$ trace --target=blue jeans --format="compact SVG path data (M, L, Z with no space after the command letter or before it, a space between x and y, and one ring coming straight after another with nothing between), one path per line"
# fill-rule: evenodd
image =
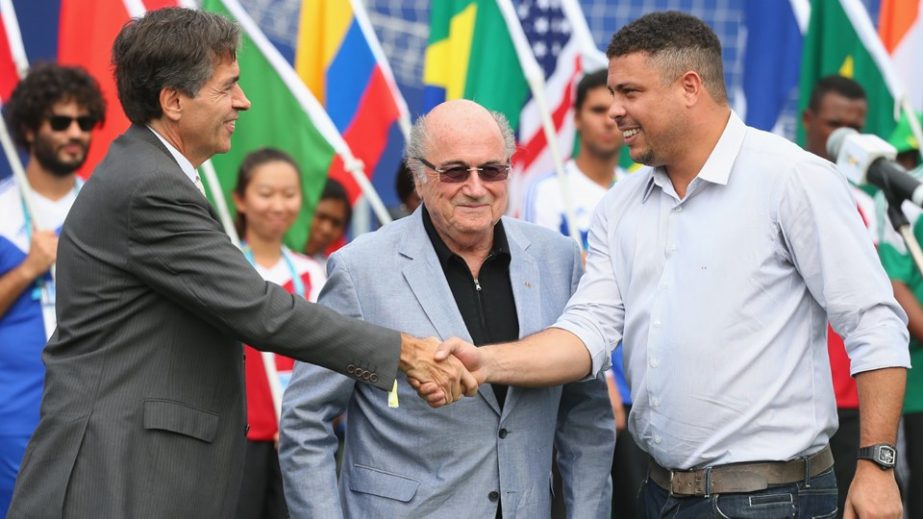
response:
M803 481L790 484L773 486L764 490L749 493L717 494L707 497L671 497L668 492L649 479L643 485L639 500L642 516L647 519L664 518L678 519L715 518L775 519L780 518L824 519L837 517L837 488L835 475L832 468L810 479L810 487Z

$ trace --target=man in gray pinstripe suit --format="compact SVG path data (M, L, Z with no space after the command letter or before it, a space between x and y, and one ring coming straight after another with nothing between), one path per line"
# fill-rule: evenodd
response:
M233 513L240 481L246 435L241 341L320 365L388 390L400 369L417 380L439 380L451 400L476 391L476 383L457 361L441 365L431 361L435 344L345 317L302 300L261 279L225 236L201 189L195 168L215 153L228 151L238 113L251 106L237 82L239 71L235 56L239 38L237 25L213 14L182 9L155 11L124 26L115 43L113 55L120 99L133 126L117 140L79 196L63 228L58 250L58 328L44 351L47 374L39 424L26 453L9 513L9 517L204 517L227 517Z

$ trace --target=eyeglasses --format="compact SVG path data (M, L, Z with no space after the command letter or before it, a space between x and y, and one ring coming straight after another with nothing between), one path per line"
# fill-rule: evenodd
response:
M477 172L481 180L486 182L501 181L507 179L510 171L510 165L506 164L487 164L480 166L455 165L444 168L437 167L421 157L415 157L420 163L438 173L442 182L457 183L465 182L472 172Z
M85 116L73 117L61 115L50 115L47 119L52 130L58 132L68 130L74 121L76 121L81 131L88 132L92 130L97 123L96 119L90 116Z

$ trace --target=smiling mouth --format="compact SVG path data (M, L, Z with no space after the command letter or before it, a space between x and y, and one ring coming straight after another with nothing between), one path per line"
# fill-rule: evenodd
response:
M640 129L636 128L635 128L623 131L623 138L626 139L630 138L640 133Z

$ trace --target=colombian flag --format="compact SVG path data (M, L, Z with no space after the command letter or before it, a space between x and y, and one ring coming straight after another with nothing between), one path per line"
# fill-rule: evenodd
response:
M366 174L371 176L387 144L389 132L395 123L400 122L409 128L409 117L405 102L401 96L363 8L356 0L306 0L302 3L294 66L298 75L324 108L356 158L363 162ZM330 175L344 184L352 202L361 194L356 181L339 166L330 170Z

